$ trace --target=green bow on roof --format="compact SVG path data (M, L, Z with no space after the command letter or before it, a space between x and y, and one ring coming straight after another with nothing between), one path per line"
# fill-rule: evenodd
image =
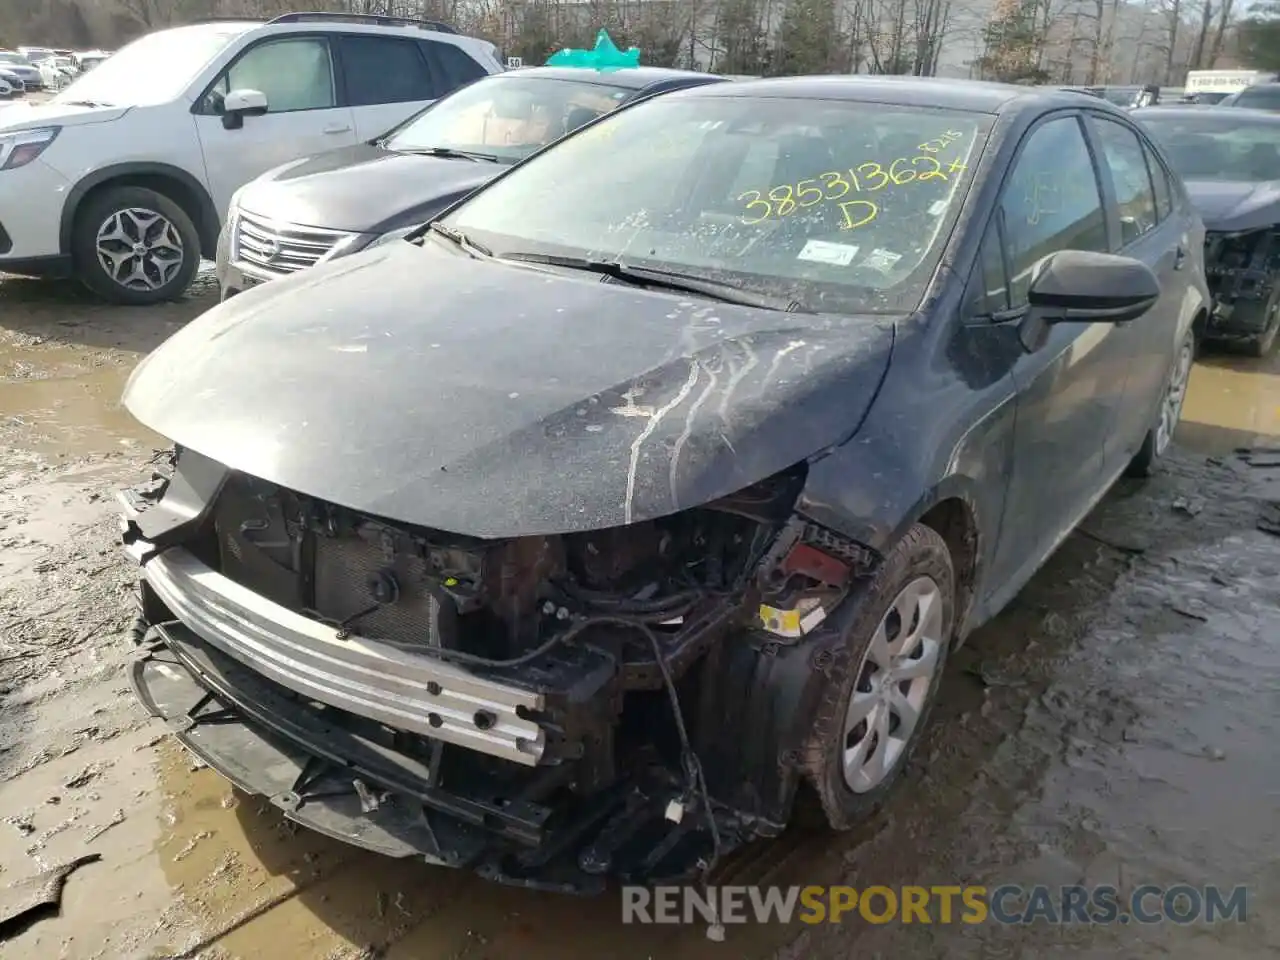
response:
M624 52L619 50L613 42L604 28L598 31L594 50L564 48L551 56L545 65L602 69L635 67L639 66L640 50L635 47L630 47Z

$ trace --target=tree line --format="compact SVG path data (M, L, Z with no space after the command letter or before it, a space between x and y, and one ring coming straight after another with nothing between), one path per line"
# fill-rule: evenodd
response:
M775 75L843 72L961 76L1010 81L1084 84L1181 83L1187 69L1248 65L1266 66L1280 55L1280 1L1254 4L1242 21L1233 0L0 0L0 45L39 43L77 48L113 48L146 31L202 19L225 17L266 18L296 9L446 20L465 32L492 40L504 54L537 65L561 47L590 46L599 27L607 28L620 47L638 46L644 63L697 68L734 75Z

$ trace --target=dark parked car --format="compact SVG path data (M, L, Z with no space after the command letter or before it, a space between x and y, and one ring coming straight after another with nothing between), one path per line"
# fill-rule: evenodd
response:
M1271 353L1280 329L1280 113L1249 109L1215 110L1167 108L1134 112L1164 147L1207 227L1205 260L1209 285L1214 301L1205 335L1211 338L1236 341L1259 357Z
M255 282L284 275L325 260L354 253L388 232L413 228L553 140L626 103L645 97L724 79L710 74L651 67L598 70L539 66L483 78L434 103L375 142L333 151L265 173L237 192L217 251L217 272L224 300Z
M417 233L244 292L192 322L140 362L124 394L129 411L177 446L154 481L122 494L124 542L143 570L136 691L210 765L304 824L369 849L477 870L492 879L562 890L594 890L609 876L669 880L697 876L742 842L782 831L802 790L835 829L848 829L886 797L922 732L950 650L1003 607L1122 473L1152 471L1176 426L1193 354L1193 325L1206 311L1202 226L1160 151L1124 110L1078 94L946 80L827 76L704 85L625 106L511 168Z
M26 91L38 91L44 89L45 84L43 76L38 68L25 57L18 53L10 51L0 51L0 68L12 73L22 81Z
M1218 104L1231 95L1225 91L1214 91L1202 90L1183 94L1177 102L1186 105L1191 104L1205 106Z
M25 83L15 72L0 66L0 97L7 99L18 98L23 96L25 92Z
M1219 106L1226 107L1256 109L1275 111L1280 111L1280 82L1269 82L1252 85L1229 95L1220 102Z

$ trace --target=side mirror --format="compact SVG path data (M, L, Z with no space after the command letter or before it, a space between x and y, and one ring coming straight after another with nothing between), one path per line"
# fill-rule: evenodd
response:
M1022 337L1024 346L1030 350L1037 348L1044 338L1049 325L1062 322L1123 323L1141 317L1157 302L1161 292L1158 278L1146 264L1129 257L1085 251L1067 250L1047 255L1034 266L1028 293L1029 310L1023 324Z
M222 100L222 115L224 129L237 129L243 126L244 116L260 116L268 113L268 101L266 95L260 91L246 88L229 91Z

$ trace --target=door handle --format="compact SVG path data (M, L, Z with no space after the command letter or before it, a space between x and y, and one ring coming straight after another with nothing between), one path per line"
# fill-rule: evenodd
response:
M350 132L352 128L349 124L334 123L323 128L323 133L329 135L335 135Z
M1185 264L1187 255L1186 250L1180 245L1176 248L1173 269L1176 270L1181 270Z

